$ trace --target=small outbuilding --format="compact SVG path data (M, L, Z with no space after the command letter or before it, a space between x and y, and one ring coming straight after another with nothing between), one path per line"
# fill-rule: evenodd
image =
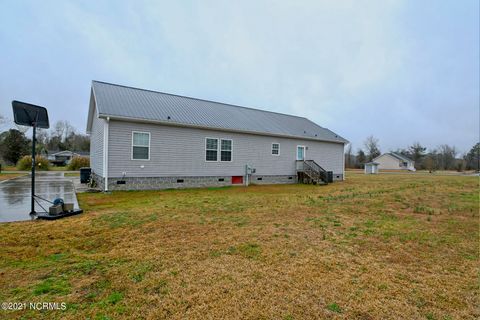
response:
M365 174L378 174L378 167L379 163L375 162L368 162L370 163L365 163L365 167L364 170Z

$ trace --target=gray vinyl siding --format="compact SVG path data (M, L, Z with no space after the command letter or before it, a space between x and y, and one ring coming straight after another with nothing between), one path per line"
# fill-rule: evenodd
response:
M94 173L100 176L103 176L103 165L104 135L104 119L97 118L94 112L92 123L92 127L90 137L91 137L90 146L90 165Z
M336 174L343 174L343 144L299 139L272 137L259 135L227 132L211 130L119 121L110 120L109 127L109 177L122 177L124 171L127 177L193 176L239 176L245 174L245 165L248 164L257 169L256 175L295 175L296 145L303 145L307 147L306 158L314 160L327 170L332 171ZM232 162L205 162L205 137L232 139L233 145ZM132 131L149 132L151 137L150 146L150 160L132 160ZM271 154L272 143L280 143L280 156L275 156ZM92 153L92 157L96 158L100 153Z

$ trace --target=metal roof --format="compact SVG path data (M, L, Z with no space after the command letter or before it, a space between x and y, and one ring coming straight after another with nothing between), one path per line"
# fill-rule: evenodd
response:
M414 161L405 156L398 153L392 152L388 152L390 153L386 153L382 154L371 161L374 161L379 158L385 155L389 155L397 159L398 160L403 161L412 162Z
M391 155L402 161L412 162L414 160L412 160L405 156L401 154L393 152L390 152Z
M66 153L69 154L75 154L83 156L86 156L90 154L88 151L79 151L61 150L49 150L48 149L47 154L52 155L58 155Z
M324 128L305 118L273 112L210 101L171 94L96 81L92 81L92 89L99 118L100 117L109 117L113 119L121 119L131 121L144 121L183 126L189 126L223 130L292 137L342 143L347 143L348 141L328 129Z

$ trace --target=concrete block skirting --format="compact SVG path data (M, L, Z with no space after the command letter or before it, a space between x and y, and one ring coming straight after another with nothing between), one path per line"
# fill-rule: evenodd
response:
M342 181L343 179L343 174L335 174L334 172L333 177L333 181Z
M101 189L99 190L104 190L104 178L100 176L93 172L91 174L92 179L94 180L96 184L96 188Z
M217 187L232 186L232 176L175 176L173 177L130 177L118 178L110 177L108 183L108 190L158 190L165 189L188 188ZM259 175L251 175L249 183L253 185L268 184L292 184L297 183L297 177L294 175L269 175L265 176ZM93 178L96 182L99 189L104 189L104 179L92 172ZM334 180L342 180L343 175L339 174L334 174Z
M200 177L190 176L179 176L175 177L136 177L114 178L109 178L108 185L108 190L157 190L166 189L186 188L219 187L231 185L231 177L215 176Z
M297 183L297 180L296 175L270 175L266 176L258 175L252 175L250 179L250 184L288 184Z
M164 189L187 188L217 187L230 186L232 185L232 176L176 176L174 177L139 177L109 178L108 185L108 190L159 190ZM249 179L251 184L275 184L296 183L296 176L281 176L261 176L261 180L256 179L260 176L253 176ZM98 186L103 189L104 185L103 178L97 175L93 175Z

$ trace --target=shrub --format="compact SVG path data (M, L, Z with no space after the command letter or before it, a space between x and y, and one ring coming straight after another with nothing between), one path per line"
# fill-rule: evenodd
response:
M17 163L17 169L20 170L30 170L32 165L32 157L30 156L23 156ZM38 155L35 157L36 163L36 169L41 170L49 170L49 161L45 157Z
M88 157L76 156L74 157L73 157L68 165L68 169L71 170L78 170L83 167L89 167L90 165L90 160Z

